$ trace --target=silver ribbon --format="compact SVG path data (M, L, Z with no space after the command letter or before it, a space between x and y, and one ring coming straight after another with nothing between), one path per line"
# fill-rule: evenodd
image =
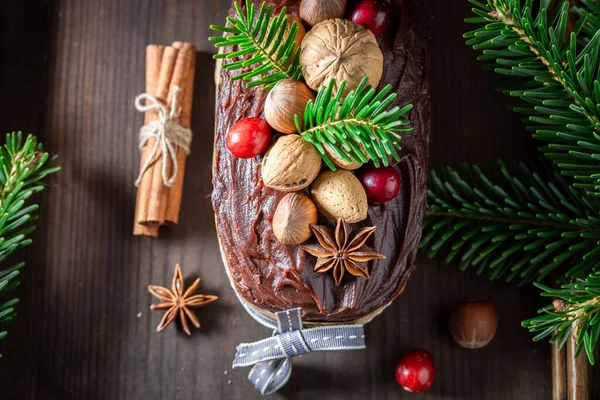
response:
M357 350L366 348L364 330L362 325L347 325L325 326L303 329L301 317L301 308L290 309L276 313L276 323L249 307L245 307L250 314L262 324L274 329L273 336L253 343L242 343L236 347L236 353L233 364L233 368L250 366L254 365L247 377L261 394L266 395L276 392L289 380L292 370L291 358L303 355L313 351L324 351Z

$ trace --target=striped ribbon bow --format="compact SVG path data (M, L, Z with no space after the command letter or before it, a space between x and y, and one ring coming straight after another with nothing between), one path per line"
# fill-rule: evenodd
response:
M315 351L357 350L366 348L363 325L348 325L326 326L303 329L301 317L301 308L290 309L276 313L277 325L271 320L261 315L254 310L247 308L251 312L252 316L259 319L261 323L274 329L273 336L253 343L244 343L237 345L233 368L250 366L254 365L247 377L261 394L266 395L276 392L289 380L292 371L291 358Z

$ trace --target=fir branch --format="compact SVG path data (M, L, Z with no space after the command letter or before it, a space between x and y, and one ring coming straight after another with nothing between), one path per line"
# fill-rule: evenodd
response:
M486 4L470 0L477 7L472 10L477 16L466 21L484 25L478 29L464 35L468 44L483 52L479 60L492 62L492 66L497 73L510 77L505 83L504 93L524 101L513 109L525 115L528 128L536 139L547 142L541 149L545 155L554 161L564 175L572 177L576 186L584 188L594 195L600 195L600 102L599 60L600 50L600 31L596 30L583 47L578 39L582 28L591 35L594 23L582 7L582 16L572 32L568 34L569 2L563 1L552 16L548 15L549 0L540 0L538 8L534 10L533 1L509 0L488 0ZM594 2L588 1L587 6L596 6Z
M378 92L368 84L368 78L364 77L357 89L352 91L342 100L342 95L346 82L342 81L335 95L333 93L335 83L332 79L329 85L320 89L315 101L308 101L302 122L297 114L295 118L296 127L304 139L313 144L321 155L324 161L332 170L336 169L327 152L326 146L340 158L348 162L355 161L361 164L371 159L375 166L389 165L389 157L399 160L399 154L401 137L400 132L412 131L408 120L401 119L412 109L412 105L390 107L397 97L395 93L390 94L392 87L388 85Z
M32 242L29 237L34 228L30 223L38 218L35 214L38 208L37 204L28 204L32 195L44 189L43 180L49 175L56 172L60 169L51 165L55 158L43 152L42 145L37 143L36 137L30 135L24 139L21 132L6 135L6 144L0 148L0 262L4 261L18 249L28 246ZM20 263L0 271L0 296L4 297L12 290L19 285L18 277L20 268L25 264ZM16 315L14 307L18 302L18 298L11 298L0 305L0 325L10 322ZM7 335L7 331L1 331L0 340Z
M585 279L577 279L575 283L565 284L559 289L554 289L538 283L534 285L543 290L542 296L555 298L553 304L538 310L538 317L523 321L522 325L527 328L533 333L538 333L533 339L537 341L547 337L552 336L550 343L558 342L561 349L571 335L575 336L577 345L575 355L578 355L584 348L591 364L594 364L594 349L598 342L600 335L600 272L595 272Z
M595 270L600 264L600 199L587 196L583 190L570 186L560 174L551 172L544 163L541 172L533 172L521 162L515 166L516 173L511 174L501 161L486 169L465 165L457 172L448 167L430 173L428 196L428 207L423 226L423 238L420 246L431 258L441 253L446 254L446 263L457 259L461 269L476 268L478 275L488 269L491 279L504 278L509 281L518 278L520 284L542 279L559 266L569 265L564 277L582 276Z
M216 54L213 58L233 60L229 63L224 63L223 68L230 71L249 68L249 70L238 75L232 76L231 80L243 79L247 81L246 86L251 87L264 85L266 89L270 89L278 82L285 79L293 79L298 80L302 78L301 67L299 62L300 50L295 41L298 31L298 26L296 22L291 23L286 15L286 7L283 7L277 16L273 16L274 5L263 2L257 16L254 4L250 0L246 0L245 13L236 1L234 4L237 14L235 18L227 17L228 26L210 25L211 29L222 33L225 35L208 38L219 48L229 47L230 51L220 54Z

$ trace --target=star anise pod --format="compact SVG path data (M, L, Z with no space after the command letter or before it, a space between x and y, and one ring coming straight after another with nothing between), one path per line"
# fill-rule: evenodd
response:
M383 255L364 245L377 227L366 227L361 229L350 238L346 222L342 218L338 219L335 231L325 226L310 225L312 230L318 240L318 244L313 244L301 246L301 248L314 256L318 258L315 266L314 271L318 273L323 273L332 269L336 286L340 284L346 270L351 274L355 276L369 279L369 272L367 267L364 263L371 260L385 258Z
M179 315L183 329L187 335L191 335L187 320L188 317L196 328L200 328L200 322L197 317L191 309L192 308L200 307L217 300L217 296L199 294L197 295L192 295L199 285L200 279L198 278L188 289L184 291L184 283L180 265L176 264L171 290L164 287L151 285L148 288L149 292L156 297L161 300L161 303L151 305L150 310L167 309L167 310L156 330L158 332L162 331Z

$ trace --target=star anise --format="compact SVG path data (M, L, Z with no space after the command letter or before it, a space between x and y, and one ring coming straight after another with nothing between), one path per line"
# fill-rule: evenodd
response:
M180 265L177 263L172 283L172 291L164 287L150 285L148 288L149 292L156 297L161 300L161 303L151 305L150 310L167 309L167 310L156 330L158 332L162 331L179 315L183 329L189 336L191 334L187 321L188 317L196 328L200 328L200 321L190 308L200 307L217 300L217 296L199 294L197 295L192 295L199 285L200 279L198 278L188 289L184 291L184 283Z
M315 266L314 271L318 273L323 273L332 269L336 286L340 284L346 270L351 274L355 276L369 279L369 272L367 267L364 263L371 260L385 258L383 255L364 245L367 240L375 231L376 227L365 227L356 232L351 239L346 222L342 218L338 219L335 231L325 226L310 225L312 230L318 240L318 244L313 244L301 246L301 248L314 256L318 258Z

